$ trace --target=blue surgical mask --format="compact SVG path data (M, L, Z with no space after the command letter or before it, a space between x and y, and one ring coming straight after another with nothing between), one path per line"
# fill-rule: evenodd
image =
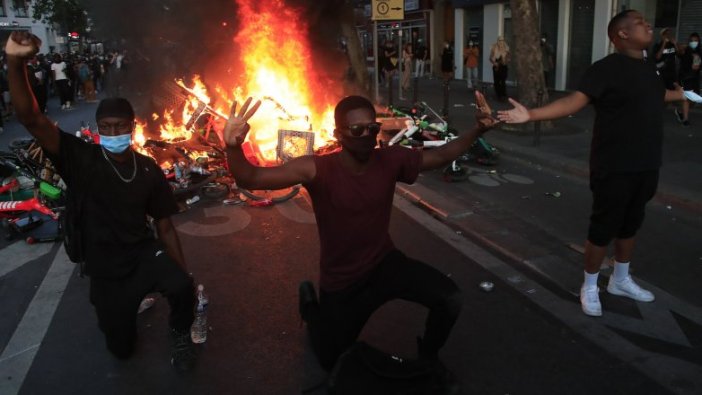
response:
M699 43L698 41L691 41L689 44L689 45L692 49L696 49L698 47Z
M100 144L108 151L115 154L119 154L124 152L131 144L131 133L114 136L108 136L100 134Z

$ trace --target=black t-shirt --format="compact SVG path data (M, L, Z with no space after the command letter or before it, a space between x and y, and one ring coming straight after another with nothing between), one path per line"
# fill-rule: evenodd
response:
M670 42L666 43L662 54L660 59L656 59L657 66L659 69L663 69L667 72L675 72L676 66L676 45ZM659 42L654 46L653 51L653 57L655 57L660 49L663 42Z
M441 57L441 68L442 72L454 72L454 53L452 48L448 47L443 50Z
M151 158L135 153L137 168L136 177L129 184L120 179L108 161L109 159L125 180L131 178L134 169L132 158L120 163L104 157L101 146L87 143L69 134L61 132L59 157L50 156L67 186L69 194L84 194L84 203L80 225L84 236L86 271L89 276L105 278L118 278L129 274L135 267L135 256L139 247L154 240L153 232L147 227L147 215L157 220L168 217L178 212L178 207L169 184L160 168Z
M688 46L683 53L680 58L680 80L699 78L700 74L700 69L699 65L702 58L702 52L699 48L694 50ZM696 63L698 66L695 71L692 65Z
M596 62L587 69L581 81L578 89L589 97L595 108L595 118L590 156L590 170L593 174L609 172L632 172L658 169L661 165L662 149L663 119L665 88L663 83L658 76L654 62L636 59L620 54L614 53Z

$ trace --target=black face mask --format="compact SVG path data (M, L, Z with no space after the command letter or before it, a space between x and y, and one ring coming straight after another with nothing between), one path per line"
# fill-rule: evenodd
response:
M339 136L339 141L344 150L354 157L357 160L364 163L368 161L377 143L375 133L360 137L352 137L343 135Z

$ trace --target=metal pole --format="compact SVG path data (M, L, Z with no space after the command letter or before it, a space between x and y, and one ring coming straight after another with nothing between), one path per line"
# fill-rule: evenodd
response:
M444 117L448 117L449 113L449 98L450 82L450 78L447 78L442 75L444 79L443 88L443 105L442 114Z
M413 78L413 92L412 103L418 103L418 82L419 80L418 76L415 75Z
M388 106L392 106L393 104L393 83L392 74L388 74L388 76L386 76L388 89L388 96L387 100Z
M375 101L379 102L380 98L379 85L379 70L378 47L378 25L377 21L373 21L373 43L374 65L374 69L373 73L374 77L374 83Z
M404 99L402 89L403 89L402 84L402 77L403 73L402 68L404 62L403 39L403 35L402 24L398 31L398 43L399 47L398 48L399 54L398 58L399 60L397 65L398 85L398 99Z
M541 121L535 121L534 126L534 132L533 145L535 146L539 146L540 144L541 130ZM539 89L537 93L537 106L535 107L540 107L542 106L544 91L543 89Z

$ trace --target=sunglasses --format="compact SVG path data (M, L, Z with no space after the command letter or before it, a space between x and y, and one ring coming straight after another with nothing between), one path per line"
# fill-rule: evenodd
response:
M350 125L346 128L352 136L356 137L360 137L366 135L366 131L368 131L368 134L375 135L379 133L383 124L377 122L373 122L368 124L360 124Z

